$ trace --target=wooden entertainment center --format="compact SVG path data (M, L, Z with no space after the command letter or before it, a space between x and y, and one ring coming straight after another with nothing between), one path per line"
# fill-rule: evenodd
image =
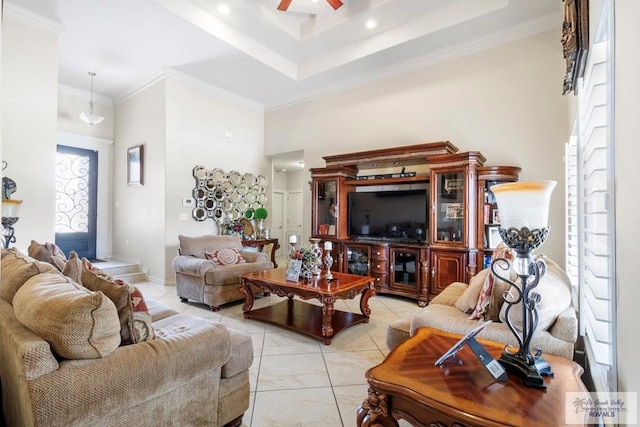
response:
M466 282L484 267L495 246L495 231L499 217L490 187L496 183L517 181L521 168L513 166L496 166L484 167L485 157L477 151L461 152L451 142L445 141L323 157L327 167L311 169L312 185L312 237L332 242L332 256L336 261L331 269L339 272L373 276L377 292L399 295L416 299L421 307L453 281ZM406 209L394 206L395 201L389 201L388 206L378 204L375 210L365 208L360 212L350 212L350 200L356 192L373 192L392 200L399 194L418 194L422 191L426 192L425 222L406 220ZM385 210L384 227L369 223L381 210Z

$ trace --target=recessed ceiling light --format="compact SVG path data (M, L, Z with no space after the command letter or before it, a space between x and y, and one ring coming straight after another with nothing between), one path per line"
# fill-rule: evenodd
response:
M311 0L313 4L314 3L316 4L320 1L318 0Z
M377 25L377 21L371 19L367 21L366 24L365 24L368 29L372 29L376 27Z
M221 14L225 15L229 13L230 11L229 7L225 4L220 4L217 8L218 12Z
M286 168L282 168L281 171L282 172L286 172Z

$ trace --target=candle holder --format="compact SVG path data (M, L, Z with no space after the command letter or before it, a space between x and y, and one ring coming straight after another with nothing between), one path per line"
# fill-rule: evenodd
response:
M507 306L505 312L505 321L518 342L518 347L515 352L512 347L507 346L499 360L506 370L522 376L525 386L546 389L542 376L553 376L551 368L538 349L531 353L531 343L538 324L538 314L537 305L541 299L540 295L534 291L547 269L545 262L541 259L534 260L533 251L543 244L548 235L548 212L551 193L556 184L553 180L539 182L524 182L500 184L490 187L497 201L501 219L499 233L504 243L517 253L512 263L504 258L496 258L491 265L491 272L510 286L503 294L503 300ZM522 315L522 327L519 332L510 316L512 310L518 303L521 307ZM512 268L518 277L515 281L509 280L507 272Z
M334 261L330 251L326 251L324 259L324 263L326 268L325 279L329 281L334 279L332 278L334 278L331 272L331 268L333 264Z

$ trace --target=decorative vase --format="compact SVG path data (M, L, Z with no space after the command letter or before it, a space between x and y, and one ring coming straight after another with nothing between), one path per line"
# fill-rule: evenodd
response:
M313 259L309 261L310 266L309 267L313 275L319 276L321 274L322 264L322 256L323 252L319 245L321 239L317 238L310 238L309 241L311 244L311 251L314 255Z

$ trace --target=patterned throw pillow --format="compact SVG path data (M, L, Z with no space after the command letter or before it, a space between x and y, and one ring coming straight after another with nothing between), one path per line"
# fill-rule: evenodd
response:
M42 244L32 239L30 246L28 248L28 255L33 258L40 261L47 262L55 266L60 272L64 269L67 259L63 251L53 243L45 242L47 243Z
M91 270L91 264L83 257L82 281L82 285L93 291L100 291L106 295L116 306L121 326L120 332L122 345L133 344L153 339L155 338L155 332L152 325L152 318L141 292L135 287L119 279L113 279L98 272Z
M485 280L476 305L474 310L468 318L472 320L485 320L499 321L500 309L504 301L501 295L510 288L507 283L497 277L490 271ZM493 256L494 259L503 258L509 260L513 260L515 256L514 251L505 244L501 242L494 251ZM502 275L513 282L517 277L511 264L508 271L504 271Z
M211 260L219 266L225 266L229 265L242 264L247 262L242 256L238 250L234 248L225 248L212 252L204 252L207 259Z

